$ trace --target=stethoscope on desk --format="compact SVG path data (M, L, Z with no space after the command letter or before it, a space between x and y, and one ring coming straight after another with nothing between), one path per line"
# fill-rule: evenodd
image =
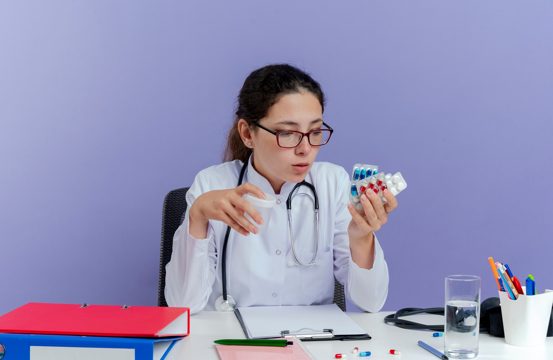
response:
M319 205L317 193L314 185L304 180L294 186L288 197L286 202L288 222L288 233L291 243L292 256L295 262L301 266L310 266L315 265L318 253L319 233ZM311 259L307 262L302 261L297 255L294 237L292 235L292 218L291 214L292 206L292 197L301 186L306 186L311 190L314 199L315 227L316 239L314 245L314 251ZM227 226L222 249L221 269L222 281L222 295L216 299L215 304L216 311L233 311L236 306L236 302L234 298L228 294L227 287L227 267L226 263L227 257L227 247L231 229L230 226ZM248 166L248 160L243 165L240 172L237 187L242 184L245 172Z

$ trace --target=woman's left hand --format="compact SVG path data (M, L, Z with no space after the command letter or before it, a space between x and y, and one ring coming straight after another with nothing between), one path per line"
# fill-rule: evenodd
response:
M367 189L360 197L360 202L363 209L362 211L356 210L354 206L350 203L348 206L352 219L348 228L350 239L354 238L365 238L375 232L381 229L382 226L387 223L389 214L397 208L398 204L397 200L393 194L388 190L383 190L383 195L386 200L385 204L374 191Z
M385 204L375 192L369 189L365 193L361 194L360 201L363 210L359 211L349 202L348 209L352 217L352 219L348 227L348 233L350 241L350 248L352 259L356 264L362 268L371 269L374 263L374 232L379 230L388 221L388 215L397 208L398 204L394 195L388 190L383 190L383 195L386 200Z

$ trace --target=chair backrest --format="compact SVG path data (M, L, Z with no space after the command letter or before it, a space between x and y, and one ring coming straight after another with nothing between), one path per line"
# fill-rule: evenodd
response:
M165 197L163 205L162 220L161 239L160 262L158 288L158 306L167 306L164 294L166 269L165 268L166 264L170 261L172 253L173 237L177 229L180 225L187 207L186 198L186 193L189 188L179 188L169 192Z
M164 294L165 282L165 266L170 261L172 252L173 238L175 232L182 222L187 205L186 200L186 193L189 188L180 188L171 191L167 194L164 200L162 218L161 243L159 276L158 287L158 306L167 306ZM344 311L346 310L346 305L344 287L335 279L334 297L333 301Z

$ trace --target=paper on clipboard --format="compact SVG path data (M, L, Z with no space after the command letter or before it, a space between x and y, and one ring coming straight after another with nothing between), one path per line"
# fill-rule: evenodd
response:
M306 340L332 340L355 339L370 339L370 336L335 304L326 305L292 306L275 306L241 307L236 309L235 313L239 320L247 338L253 339L278 338L289 335L296 336Z

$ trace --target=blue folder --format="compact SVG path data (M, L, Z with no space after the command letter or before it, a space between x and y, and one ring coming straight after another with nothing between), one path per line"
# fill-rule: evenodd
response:
M121 359L148 360L164 360L175 344L182 337L156 338L133 338L55 335L20 334L0 333L0 360L25 360L51 358L62 360L75 358L75 354L81 354L76 358L82 358L86 355L90 358L107 358L115 360ZM93 354L103 354L98 357ZM134 353L134 358L130 355Z

